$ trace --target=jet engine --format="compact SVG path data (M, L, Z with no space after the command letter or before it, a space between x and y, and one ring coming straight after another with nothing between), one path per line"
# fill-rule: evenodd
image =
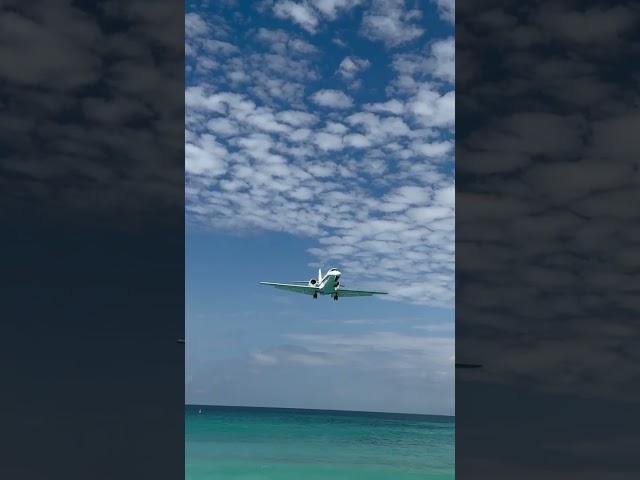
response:
M315 286L317 284L317 280L315 279L310 279L309 282L309 286Z

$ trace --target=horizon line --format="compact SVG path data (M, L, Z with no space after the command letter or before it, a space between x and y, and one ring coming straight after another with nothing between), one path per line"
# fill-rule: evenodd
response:
M356 413L388 414L395 415L406 415L423 416L442 417L455 418L455 415L437 414L415 413L402 412L355 410L325 409L319 408L284 407L257 406L247 405L223 405L201 404L195 404L185 403L185 407L211 407L234 408L274 409L275 410L295 410L316 411L333 412Z

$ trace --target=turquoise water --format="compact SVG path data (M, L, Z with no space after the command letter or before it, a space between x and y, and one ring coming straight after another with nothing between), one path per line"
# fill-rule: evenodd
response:
M454 443L455 426L453 417L311 410L232 407L187 406L185 422L186 448L185 480L365 480L454 479Z

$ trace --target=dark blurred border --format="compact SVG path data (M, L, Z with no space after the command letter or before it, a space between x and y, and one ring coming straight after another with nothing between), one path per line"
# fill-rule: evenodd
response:
M638 347L640 296L640 180L639 169L640 95L637 57L640 52L640 10L636 2L537 1L523 2L461 0L456 5L456 361L482 363L482 368L456 371L456 475L458 479L606 479L638 478L640 458L637 454L640 382Z
M2 456L0 478L109 478L182 478L184 474L184 345L177 342L184 337L184 3L176 1L134 1L78 2L58 0L26 2L2 1L0 23L0 187L2 323Z

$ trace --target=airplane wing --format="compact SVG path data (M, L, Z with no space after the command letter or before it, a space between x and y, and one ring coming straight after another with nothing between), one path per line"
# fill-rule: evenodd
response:
M337 293L339 297L343 297L366 296L370 296L378 294L387 294L387 292L367 291L350 290L344 289L339 289L338 288Z
M317 292L318 289L315 287L292 284L279 283L267 282L259 282L260 284L272 286L279 289L300 293L311 295Z

